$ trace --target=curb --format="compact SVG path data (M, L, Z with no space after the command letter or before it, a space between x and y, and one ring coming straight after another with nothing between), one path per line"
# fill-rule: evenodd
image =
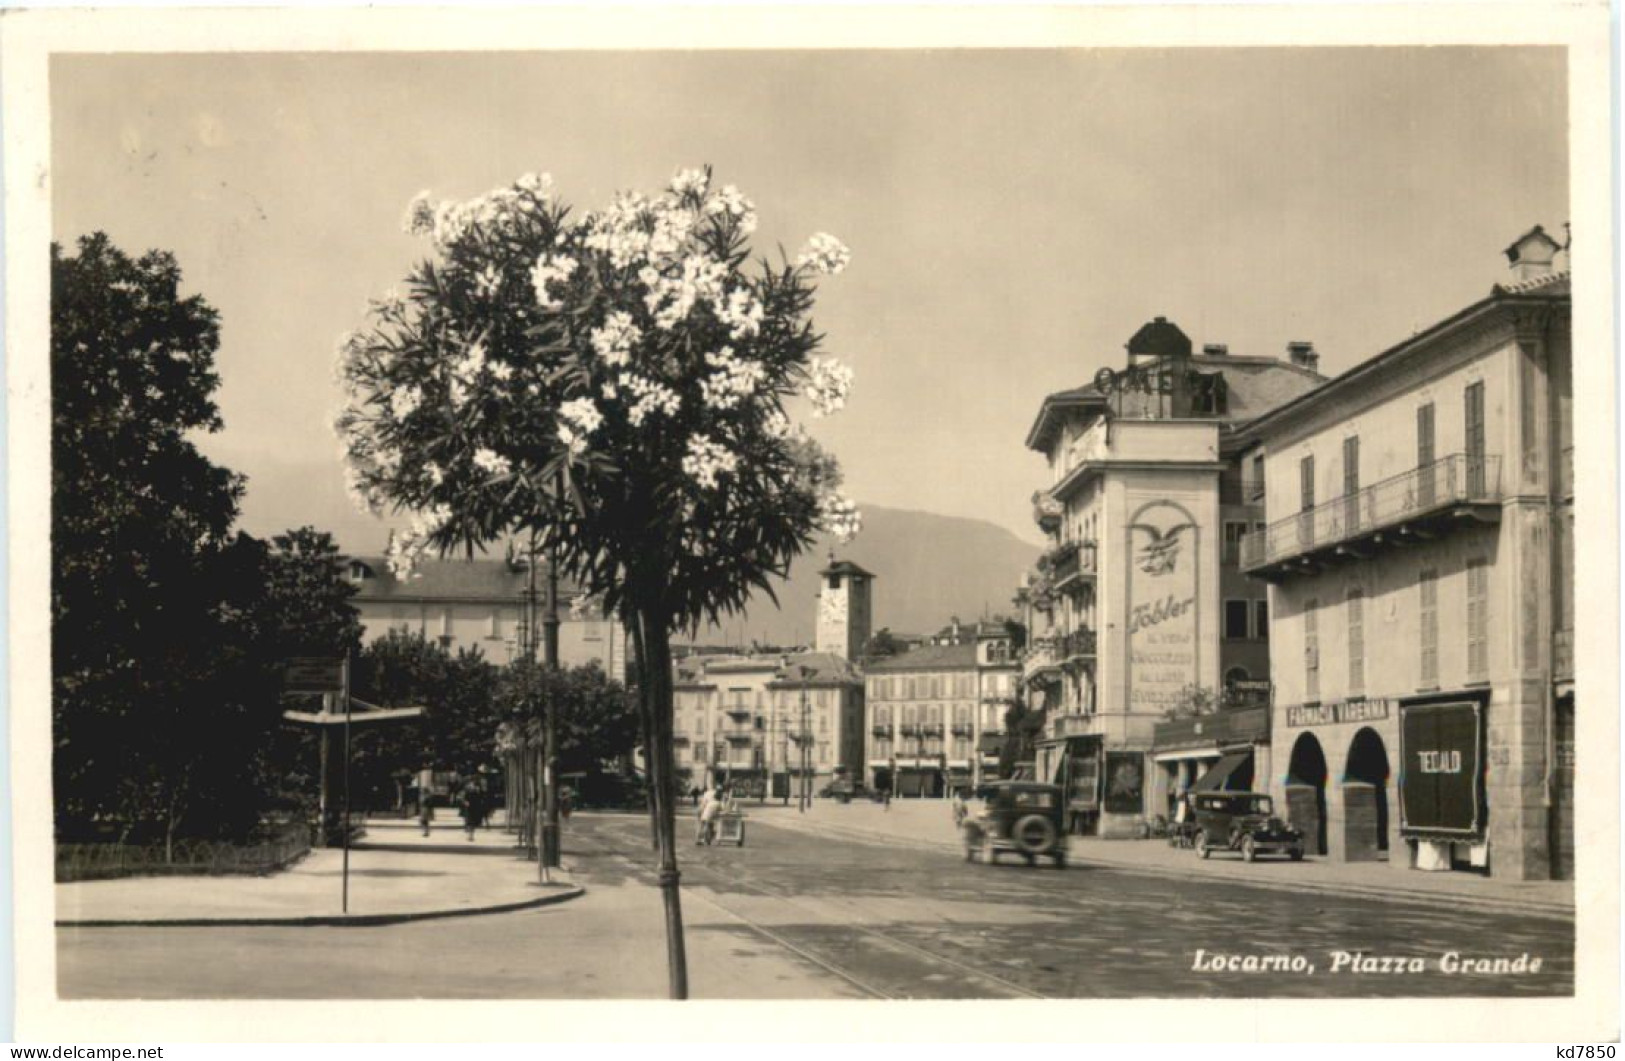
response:
M1149 866L1142 863L1074 853L1068 860L1074 865L1087 865L1146 876L1171 876L1187 880L1210 881L1238 886L1299 893L1307 891L1358 898L1377 899L1438 908L1470 907L1497 913L1514 914L1547 920L1572 922L1576 915L1574 907L1522 899L1427 892L1398 888L1316 881L1241 880L1175 867ZM764 823L793 831L808 832L880 845L925 850L958 852L959 846L949 841L897 838L857 828L816 826L799 822L794 824L771 822Z
M299 917L246 917L119 919L61 919L54 921L57 928L150 927L370 927L431 920L502 913L553 905L579 898L587 890L579 884L562 885L552 893L518 901L463 909L441 909L413 912L343 915L319 915Z

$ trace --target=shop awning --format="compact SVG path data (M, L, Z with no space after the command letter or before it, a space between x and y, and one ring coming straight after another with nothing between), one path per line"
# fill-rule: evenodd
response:
M1226 753L1198 779L1193 787L1197 791L1210 791L1226 789L1233 775L1251 765L1252 752L1250 751Z

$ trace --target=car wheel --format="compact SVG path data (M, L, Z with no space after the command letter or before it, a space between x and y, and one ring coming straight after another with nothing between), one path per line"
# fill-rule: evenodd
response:
M1065 869L1067 863L1066 854L1061 851L1056 851L1053 856L1055 868L1060 869Z
M1013 824L1010 831L1010 837L1020 851L1030 858L1047 851L1057 843L1058 837L1055 824L1047 817L1037 814L1029 814Z
M965 846L965 861L970 862L975 862L975 848L972 844L968 843Z
M1195 837L1194 844L1198 857L1205 860L1209 858L1210 850L1205 832L1198 832Z
M1244 862L1251 863L1255 861L1257 855L1255 842L1252 836L1248 836L1243 839L1241 847L1241 852Z
M1290 848L1290 858L1294 861L1302 861L1304 857L1304 849L1300 846Z

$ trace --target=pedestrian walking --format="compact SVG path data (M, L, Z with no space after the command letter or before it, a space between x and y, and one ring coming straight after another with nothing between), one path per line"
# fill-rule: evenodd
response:
M423 837L429 837L433 818L433 808L430 801L431 793L426 790L420 790L418 805L418 817Z
M883 810L889 812L890 805L892 798L892 790L888 788L883 791L883 797L882 801L883 805Z
M459 808L463 819L466 837L469 842L474 841L482 810L482 803L479 792L476 786L471 784L464 787L459 800Z
M966 803L960 790L955 788L952 795L951 809L956 830L962 827L967 815Z
M697 845L710 845L714 840L716 825L716 820L722 809L722 797L716 789L707 789L702 796L698 813L699 829L696 841Z

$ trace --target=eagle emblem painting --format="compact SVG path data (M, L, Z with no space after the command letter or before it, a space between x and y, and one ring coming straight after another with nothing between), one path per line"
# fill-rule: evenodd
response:
M1137 560L1142 571L1151 576L1158 577L1171 573L1176 568L1183 532L1192 529L1191 523L1184 523L1162 530L1149 524L1138 524L1134 529L1145 532L1147 538L1138 551Z

